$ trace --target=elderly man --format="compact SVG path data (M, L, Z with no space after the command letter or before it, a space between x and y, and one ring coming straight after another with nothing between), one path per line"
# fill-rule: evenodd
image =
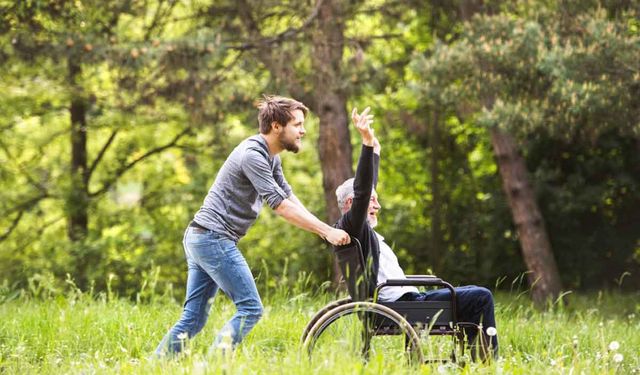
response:
M337 201L343 215L335 225L360 241L364 255L372 260L370 272L379 285L389 279L404 279L405 275L394 253L383 237L374 230L377 224L377 216L381 207L375 188L377 184L378 170L381 147L370 126L373 120L368 107L362 114L358 114L355 108L352 114L352 119L362 138L363 145L355 177L346 181L336 189ZM479 324L491 333L490 344L495 357L497 354L498 342L495 330L494 303L491 292L486 288L474 286L455 287L457 302L457 320ZM448 288L421 292L415 287L384 287L378 296L379 301L451 301L451 294ZM473 343L477 335L475 330L466 331L469 344Z

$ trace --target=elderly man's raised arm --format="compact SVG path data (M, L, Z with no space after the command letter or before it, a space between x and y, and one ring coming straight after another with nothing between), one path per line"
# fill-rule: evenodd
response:
M345 215L344 219L348 222L351 236L359 233L366 222L367 212L372 190L374 179L374 163L373 165L374 154L375 138L373 130L370 126L373 121L373 116L368 114L371 108L367 108L359 115L355 107L352 112L352 120L354 125L362 137L363 144L354 180L354 193L352 205L349 211Z

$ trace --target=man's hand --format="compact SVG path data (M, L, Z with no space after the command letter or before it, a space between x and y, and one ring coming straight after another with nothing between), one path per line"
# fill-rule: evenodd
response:
M369 115L370 107L368 107L360 114L357 113L357 108L353 109L351 114L352 120L358 131L361 135L363 140L363 144L368 146L373 147L375 138L373 129L369 126L373 123L373 115Z
M289 222L303 229L317 234L328 241L333 245L338 246L350 243L350 236L344 231L333 227L321 221L308 211L304 207L293 194L293 201L290 197L282 201L273 211Z
M339 246L349 244L351 241L349 234L342 230L334 228L333 227L327 234L325 238L330 243L335 246Z

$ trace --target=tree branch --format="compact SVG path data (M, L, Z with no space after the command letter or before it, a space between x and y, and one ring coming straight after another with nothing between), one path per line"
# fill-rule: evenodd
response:
M30 199L15 206L9 210L5 212L4 212L2 216L7 216L19 211L25 211L29 209L34 206L41 200L49 197L49 193L41 193L41 194Z
M88 196L92 198L103 194L127 171L132 168L138 163L153 155L157 154L165 150L176 146L178 141L184 136L190 132L191 128L187 127L172 140L166 144L150 150L141 156L130 162L121 166L116 171L114 176L109 180L98 190L94 192L90 192Z
M147 41L151 38L151 34L157 29L164 26L168 18L171 14L172 10L179 1L169 1L168 8L163 11L162 8L164 1L162 0L158 2L158 4L151 25L147 29L144 36L143 40Z
M388 33L390 34L385 34L369 36L365 38L345 38L348 42L355 43L361 43L377 39L382 39L386 40L403 37L403 35L399 33Z
M45 192L40 195L21 203L2 214L3 217L9 216L15 212L19 212L12 222L10 226L0 237L0 242L1 242L7 239L17 226L21 220L25 212L29 210L37 204L41 200L49 197L49 195Z
M264 37L259 33L260 39L256 42L248 42L234 46L232 45L228 47L235 50L244 51L260 47L264 47L279 43L300 33L311 25L318 15L320 7L322 4L323 0L318 0L312 11L299 28L295 28L289 27L284 31L272 37ZM245 17L245 25L247 21L251 22L253 31L259 31L252 19Z
M0 236L0 242L5 241L17 226L21 219L24 213L24 210L21 210L13 221L10 227L1 235Z
M87 182L86 180L87 184L91 178L91 177L97 166L99 164L107 150L113 142L118 132L117 128L111 134L109 138L106 143L105 143L96 157L92 163L87 173Z
M23 242L16 246L16 248L18 252L22 251L33 243L33 238L37 238L41 236L48 227L65 218L64 216L60 216L50 221L38 226L36 231L35 236L27 238Z
M26 167L20 162L16 158L11 151L4 142L0 141L0 148L6 153L8 157L16 166L25 177L29 183L37 189L43 194L47 194L46 187L41 184L34 179L28 172ZM37 154L34 158L38 158Z

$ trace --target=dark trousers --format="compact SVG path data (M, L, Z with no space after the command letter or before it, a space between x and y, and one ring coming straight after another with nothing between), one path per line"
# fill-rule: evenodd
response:
M485 335L489 327L496 327L494 311L494 303L492 294L487 288L472 285L454 288L456 293L456 319L460 322L468 322L478 324L482 324ZM439 289L420 293L412 292L407 293L400 297L399 301L451 301L451 293L449 289ZM488 336L494 356L497 356L498 350L498 340L497 335ZM469 344L473 343L477 335L477 330L471 329L465 329Z

